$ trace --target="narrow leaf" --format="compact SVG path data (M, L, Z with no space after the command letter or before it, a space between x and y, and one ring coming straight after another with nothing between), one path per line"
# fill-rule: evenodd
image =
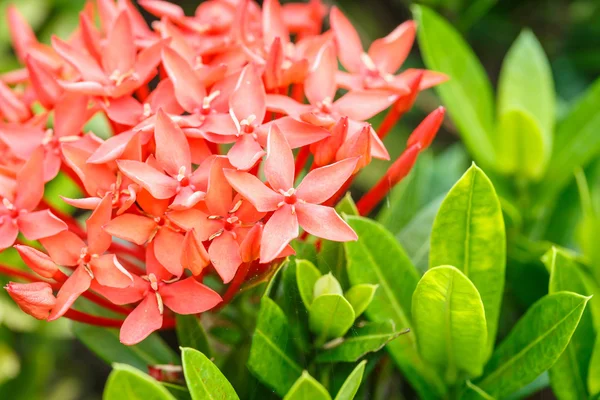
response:
M201 352L191 348L182 348L182 358L184 374L191 396L193 400L218 399L239 399L235 391L229 382L217 367Z
M178 342L180 347L189 347L200 351L209 357L212 355L207 335L197 316L193 315L177 315L176 317L176 331Z
M596 398L600 393L600 335L598 335L596 339L595 345L593 350L590 364L589 369L587 386L590 394L592 398Z
M331 398L327 390L306 371L304 371L299 379L294 384L287 394L285 395L284 400L330 400Z
M364 372L367 361L363 359L356 367L348 376L344 383L338 392L334 400L353 400L360 386Z

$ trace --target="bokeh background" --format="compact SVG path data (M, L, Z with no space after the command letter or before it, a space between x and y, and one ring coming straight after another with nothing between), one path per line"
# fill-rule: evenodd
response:
M600 0L430 0L417 2L430 6L447 18L463 34L482 62L491 79L495 84L505 53L523 28L530 28L539 39L551 62L558 99L559 118L600 73ZM110 368L73 337L68 321L41 323L20 312L5 293L0 291L0 398L15 400L54 400L99 399ZM78 14L85 0L0 0L0 73L19 66L12 51L5 16L7 4L15 4L33 27L42 42L48 42L52 34L65 38L78 23ZM406 0L343 0L336 3L352 20L366 43L386 34L403 21L411 18L410 7L414 2ZM462 147L452 122L448 120L430 152L419 163L434 163L438 169L462 173L471 159ZM386 141L393 158L401 151L408 134L425 115L441 103L432 90L421 94L413 111L404 117ZM522 310L537 297L537 287L546 289L547 274L533 267L531 274L522 278L537 283L528 289L506 288L514 294L507 296L514 305L511 309ZM577 247L577 221L581 217L576 188L573 183L564 196L572 196L571 219L576 222L559 232L554 240L565 246ZM354 194L367 190L386 169L385 163L374 162L358 179ZM426 196L414 196L411 206L417 211L429 205L436 194L442 193L449 188L440 187L428 191ZM599 192L598 165L591 165L588 177L593 194ZM422 66L416 44L406 66ZM174 1L182 6L192 15L199 0ZM384 204L381 214L383 220L393 218L393 211ZM389 390L373 394L373 398L394 398ZM165 339L175 345L174 336L164 333ZM536 398L552 398L548 392L542 392ZM4 263L12 254L1 254L0 258ZM505 316L505 320L512 322L518 314ZM102 130L106 126L98 122L93 129ZM419 191L419 185L412 184L410 191ZM423 183L436 186L435 179ZM408 190L406 184L395 191ZM410 248L410 237L403 245ZM401 221L403 225L420 221ZM5 278L0 277L0 284L6 284ZM423 221L423 229L427 229L427 221ZM154 18L145 13L149 21Z

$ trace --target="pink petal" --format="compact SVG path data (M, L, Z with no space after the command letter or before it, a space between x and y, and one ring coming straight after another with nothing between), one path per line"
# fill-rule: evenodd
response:
M183 211L174 211L169 213L168 216L169 220L185 230L195 230L200 241L204 241L208 240L210 236L222 229L223 225L221 220L208 219L209 215L197 209L190 209Z
M92 279L89 273L81 266L76 268L69 278L64 283L58 293L55 307L52 310L48 318L48 321L52 321L57 319L63 315L68 310L81 294L89 289Z
M103 48L102 57L103 65L108 74L115 72L122 74L127 73L133 69L136 59L136 48L134 42L131 24L126 12L122 11L117 17L112 26L108 31L106 42Z
M90 264L94 277L100 285L117 288L126 288L133 285L133 277L119 262L114 254L106 254L99 257L93 258Z
M72 136L79 136L83 127L88 119L88 114L87 110L88 100L87 96L74 93L70 93L62 96L60 100L56 105L54 111L54 132L57 137Z
M325 139L310 146L310 149L313 154L314 162L316 166L323 166L334 162L336 153L345 140L348 129L348 117L341 117L331 129L331 135Z
M1 251L10 247L14 244L17 238L19 232L19 228L14 220L5 215L6 216L0 216L0 251Z
M223 170L227 168L232 168L227 158L219 156L214 158L214 160L211 164L208 185L208 190L205 199L206 207L208 208L209 212L215 215L225 216L229 210L233 196L233 192L231 187L225 178Z
M20 209L28 210L30 211L37 207L43 196L44 190L44 173L43 169L44 151L40 145L33 153L17 174L17 195L15 201L15 206Z
M268 187L255 176L245 172L227 169L224 173L227 180L238 193L252 203L257 210L263 212L269 212L277 209L280 202L284 200L282 195L278 194Z
M297 203L296 210L298 222L302 228L312 235L329 240L343 242L357 240L357 235L348 224L339 217L334 208L325 206L307 203Z
M231 164L238 169L243 171L251 169L263 156L265 153L260 145L252 135L242 135L231 148L228 153L228 158Z
M96 196L100 189L108 189L115 181L115 176L113 171L105 165L96 165L87 163L91 153L72 145L68 144L62 144L62 150L63 156L66 164L76 173L83 183L87 192L91 196Z
M48 210L40 210L42 211L29 212L18 216L18 224L20 232L29 240L37 240L50 237L64 231L67 229L67 225Z
M259 258L260 256L260 246L262 235L263 227L262 223L257 223L251 228L243 240L240 245L240 254L243 262L249 263Z
M57 101L63 91L53 75L45 66L30 55L25 58L29 78L38 98L44 107L48 109L51 109Z
M292 117L297 118L303 113L313 108L310 105L302 104L287 96L275 94L268 94L266 98L266 105L268 110L279 113L288 115Z
M81 39L86 48L89 53L96 61L101 62L102 55L102 51L100 47L100 43L102 39L100 33L94 24L90 16L82 12L79 15L79 19L81 34Z
M326 166L315 169L307 174L298 187L296 193L297 197L309 203L319 204L327 200L337 192L352 175L359 158L352 158L343 160Z
M146 292L149 290L150 286L149 282L141 278L136 275L132 275L133 281L133 285L125 288L114 288L100 285L97 281L92 281L91 289L105 297L113 303L119 305L129 304L137 302L143 299Z
M206 140L202 138L192 138L188 137L188 141L191 155L191 162L194 164L200 164L207 158L213 154L209 148Z
M64 231L50 237L41 239L40 241L54 262L60 265L67 266L73 266L78 264L81 253L81 249L87 245L75 234L69 231Z
M93 81L69 82L63 81L59 81L60 86L66 91L69 92L76 93L93 96L98 96L102 97L109 96L109 91L104 84Z
M191 158L189 146L186 137L178 125L174 123L168 115L164 113L161 108L157 113L155 132L154 136L156 143L156 158L164 170L175 178L180 172L180 170L183 166L183 172L186 176L191 173Z
M181 57L176 51L168 47L164 47L162 56L163 64L168 75L173 83L177 100L184 110L190 113L194 113L201 112L203 105L204 98L206 97L206 89L191 67L186 60Z
M385 37L375 40L371 45L367 53L380 71L391 74L395 73L402 65L410 52L415 38L416 26L414 21L406 21L400 25Z
M19 122L30 118L31 113L26 104L21 101L5 83L0 80L0 112L2 112L4 117L10 122Z
M112 194L105 195L105 196L97 207L86 221L87 234L88 250L90 254L96 254L100 255L107 251L112 242L112 238L110 234L106 232L103 228L111 219L112 213Z
M178 182L145 163L129 160L117 160L117 164L122 172L128 177L148 191L157 199L167 199L172 197L176 194L176 190L178 186Z
M138 306L128 315L120 329L120 342L126 345L135 345L148 337L152 333L162 327L163 321L163 316L160 312L157 298L154 292L149 292Z
M127 96L110 100L108 105L105 110L109 119L120 124L129 126L133 126L137 124L142 116L143 112L143 107L141 103L132 96ZM112 137L117 138L123 136L123 134L129 134L131 137L131 131L128 131Z
M337 71L338 64L333 43L327 42L323 46L319 51L312 65L304 83L305 92L306 96L310 103L314 105L325 100L333 101L337 89L335 76Z
M180 18L186 17L183 10L180 6L166 1L158 0L139 0L138 3L145 9L150 13L160 18L160 17L167 16L176 22Z
M276 211L273 214L264 227L261 241L260 258L260 263L267 263L278 257L282 250L294 239L298 236L299 232L297 216L290 205L285 204Z
M185 268L191 271L194 276L200 275L204 268L210 264L209 255L196 232L194 228L186 233L182 248L181 261L181 265Z
M137 196L137 202L144 212L148 214L153 217L161 217L167 210L169 206L169 199L157 200L146 190L141 190Z
M335 6L331 8L330 17L330 21L331 27L335 35L336 42L338 47L338 53L341 64L350 72L357 73L361 70L362 62L360 56L364 52L359 35L351 23L343 13Z
M371 126L367 123L359 132L352 135L348 135L346 139L338 149L335 156L337 160L341 160L359 157L359 160L356 165L354 173L358 173L359 170L367 166L371 160Z
M153 241L154 245L154 254L159 262L173 275L178 277L182 275L183 271L183 267L181 264L181 255L183 247L183 242L184 236L167 228L163 228L158 231Z
M230 232L224 231L221 235L213 239L211 242L208 252L211 261L219 275L225 284L229 283L233 278L239 267L242 262L239 245Z
M68 204L74 207L87 210L95 210L100 203L103 198L97 197L90 197L78 199L74 199L60 196L63 201Z
M10 124L0 125L0 140L6 144L14 154L18 158L25 160L29 159L31 155L40 145L44 136L44 130L37 126Z
M398 96L386 91L368 90L370 91L353 91L349 92L336 101L333 106L342 116L347 116L351 119L358 121L366 121L389 107L397 100Z
M268 48L277 37L284 43L289 42L289 34L286 26L284 22L282 13L281 6L278 0L264 0L262 10L263 34L264 46Z
M256 118L256 123L259 124L263 122L266 112L266 93L262 81L253 64L248 64L242 71L236 86L229 99L229 105L234 114L239 121L246 119L252 115Z
M73 48L67 43L55 36L52 36L52 45L55 51L77 70L81 75L85 81L99 82L104 83L108 81L103 71L95 60L84 52L81 52Z
M229 114L211 114L206 117L204 122L201 127L202 131L218 135L229 136L234 136L238 134L237 128L233 120Z
M108 138L98 148L87 160L88 163L93 164L103 164L115 160L121 156L131 141L137 134L138 132L130 130Z
M174 276L157 260L155 252L155 244L153 240L147 244L145 255L146 268L147 274L154 274L159 281L166 280L170 280Z
M185 186L187 187L182 187L173 200L169 207L174 210L185 210L193 207L201 201L204 200L206 194L204 192L195 190L189 186Z
M8 26L13 45L18 57L22 61L25 59L28 51L32 45L38 43L34 32L25 19L14 5L9 5L6 9Z
M268 137L267 154L264 166L264 172L271 187L276 191L287 191L292 188L294 183L295 165L293 153L286 139L277 125L273 125L270 130Z
M135 66L135 71L137 71L139 78L136 84L136 88L147 82L156 74L157 67L161 60L162 50L168 40L164 41L158 41L143 50L138 54Z
M150 238L157 226L156 222L152 219L144 216L131 214L126 213L116 217L103 226L103 228L108 234L139 245L143 244Z
M198 282L192 277L170 284L164 286L160 288L160 294L165 305L174 312L180 314L197 314L209 310L213 308L222 301L221 296L210 288Z
M445 113L445 107L440 106L429 114L427 116L415 129L408 138L406 146L408 148L414 144L419 143L421 147L421 151L425 149L430 145L442 124Z
M14 248L16 249L23 260L28 267L41 276L50 279L52 279L58 270L57 264L53 262L48 255L38 250L28 246L22 245L15 245Z

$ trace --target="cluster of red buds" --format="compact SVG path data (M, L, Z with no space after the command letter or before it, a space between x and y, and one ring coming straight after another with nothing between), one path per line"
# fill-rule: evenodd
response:
M0 76L0 251L13 246L35 274L13 267L0 265L0 272L29 282L7 284L6 289L22 310L34 317L51 321L62 316L95 325L121 328L121 342L135 345L156 330L174 326L173 313L197 315L229 300L251 273L266 273L274 261L295 253L289 242L311 235L333 241L357 240L356 235L332 207L348 189L355 175L374 158L390 159L381 138L413 104L418 92L445 81L445 75L411 68L398 73L414 42L415 24L408 20L364 51L358 33L341 11L333 7L328 18L331 29L322 34L327 8L318 0L281 6L277 0L265 0L262 8L251 0L212 0L201 3L194 16L186 16L180 6L157 0L140 0L140 6L158 18L149 27L130 0L89 1L80 15L80 25L67 41L54 37L50 45L39 43L30 27L15 8L8 8L8 23L17 56L25 67ZM405 152L393 163L382 180L358 202L358 210L366 216L409 171L421 151L430 145L443 119L444 109L440 108L432 112L410 136ZM55 209L44 197L44 185L61 173L81 188L82 197L61 199L87 216L84 227L75 217ZM80 296L125 316L124 320L93 315L71 308ZM103 140L83 127L96 113L104 113L112 128L111 136ZM215 274L228 286L223 296L202 283L207 274ZM388 108L388 115L377 131L366 121Z

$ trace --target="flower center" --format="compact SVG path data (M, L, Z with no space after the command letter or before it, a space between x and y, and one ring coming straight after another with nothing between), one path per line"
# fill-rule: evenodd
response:
M117 86L121 85L125 80L135 80L139 79L139 77L135 71L133 69L123 73L119 70L117 69L113 71L113 73L109 76L109 80L111 81Z

